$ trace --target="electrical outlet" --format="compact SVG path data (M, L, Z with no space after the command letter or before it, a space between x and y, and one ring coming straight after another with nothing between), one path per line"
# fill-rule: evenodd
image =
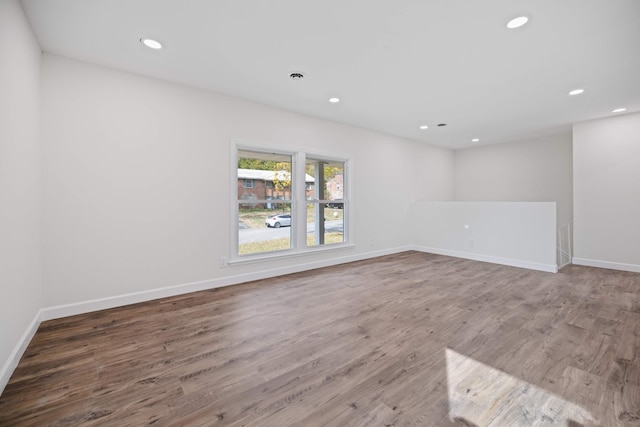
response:
M219 264L220 268L224 268L228 267L229 263L228 264L228 259L225 257L221 257L219 260Z
M472 248L476 247L475 246L475 240L473 239L469 239L469 246Z

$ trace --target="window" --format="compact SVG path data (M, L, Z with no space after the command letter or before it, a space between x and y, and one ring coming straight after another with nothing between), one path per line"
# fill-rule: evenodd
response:
M238 181L243 184L236 186L237 190L234 196L234 227L236 231L233 252L236 260L304 252L331 245L339 245L347 242L347 226L348 204L345 193L348 160L329 158L299 152L292 152L234 147ZM247 181L252 181L253 185L249 186Z

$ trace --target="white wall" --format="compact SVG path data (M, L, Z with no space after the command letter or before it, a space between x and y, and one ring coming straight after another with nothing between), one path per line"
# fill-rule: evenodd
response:
M99 67L47 54L44 58L44 250L45 306L55 306L179 285L322 261L392 250L407 244L402 218L408 215L412 199L452 200L453 155L451 151L190 88ZM229 205L230 141L235 139L283 147L301 148L321 153L350 155L353 160L354 248L309 256L219 268L219 257L229 257L230 213ZM396 227L383 227L391 215L400 224Z
M36 317L42 303L41 250L41 190L40 97L40 72L41 52L19 4L16 0L1 0L0 5L0 391L4 387L14 367L16 348L21 344L23 336Z
M603 119L578 123L573 126L574 141L573 146L574 180L574 263L640 272L640 114L636 113Z
M474 201L553 201L557 203L557 219L559 227L573 219L572 176L572 135L568 133L560 135L524 141L477 147L455 151L455 199Z
M551 272L556 272L556 204L552 202L420 202L415 202L412 208L411 224L422 224L414 233L413 240L418 249L428 252Z

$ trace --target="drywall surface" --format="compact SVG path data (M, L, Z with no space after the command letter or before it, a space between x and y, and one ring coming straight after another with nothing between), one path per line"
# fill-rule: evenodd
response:
M439 148L195 89L45 54L44 59L43 101L44 127L44 247L45 307L50 307L192 283L295 266L314 265L313 262L382 252L407 245L406 219L413 199L451 200L453 196L453 151ZM220 257L229 257L231 218L229 201L231 169L230 152L232 141L301 150L353 159L351 190L354 247L291 258L220 267Z
M40 108L40 86L41 52L18 1L12 0L1 0L0 5L0 325L0 392L4 386L14 367L7 365L17 361L14 356L10 361L23 335L35 318L42 304L41 249L42 192L41 175Z
M557 218L558 226L568 223L573 218L572 169L572 137L570 133L531 140L477 147L456 151L455 156L456 167L455 174L455 199L462 201L552 201L557 203Z
M640 114L636 113L574 124L573 130L574 138L573 150L574 176L574 259L575 263L640 272L640 150Z
M411 218L412 224L416 224L414 240L419 249L429 252L552 272L556 272L556 205L552 202L417 202L413 205Z

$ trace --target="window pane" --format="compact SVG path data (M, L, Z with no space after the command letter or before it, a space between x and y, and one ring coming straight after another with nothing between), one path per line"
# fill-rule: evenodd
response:
M314 246L344 242L344 213L345 209L344 194L344 184L345 162L312 158L307 158L305 168L307 175L306 179L313 178L313 188L307 187L306 199L311 202L307 204L307 230L308 234L307 246Z
M291 229L291 200L292 190L291 173L292 159L291 155L254 152L238 150L237 177L238 181L237 190L238 216L238 255L255 254L288 249L292 248Z
M248 205L256 205L265 208L267 203L254 203L258 200L291 200L291 170L292 160L290 155L285 155L244 151L239 151L237 168L238 172L238 200L247 200Z
M239 207L238 252L241 255L261 253L289 249L291 248L291 203L279 203L273 207L277 207L277 210L257 209L243 209Z
M336 207L329 207L325 204L321 203L307 203L307 246L315 246L338 243L344 242L344 209Z
M311 189L307 186L307 199L334 201L342 201L344 198L344 184L343 180L345 167L344 162L340 162L318 159L308 158L305 165L307 176L307 180L312 179L313 184ZM333 204L337 206L339 202Z

